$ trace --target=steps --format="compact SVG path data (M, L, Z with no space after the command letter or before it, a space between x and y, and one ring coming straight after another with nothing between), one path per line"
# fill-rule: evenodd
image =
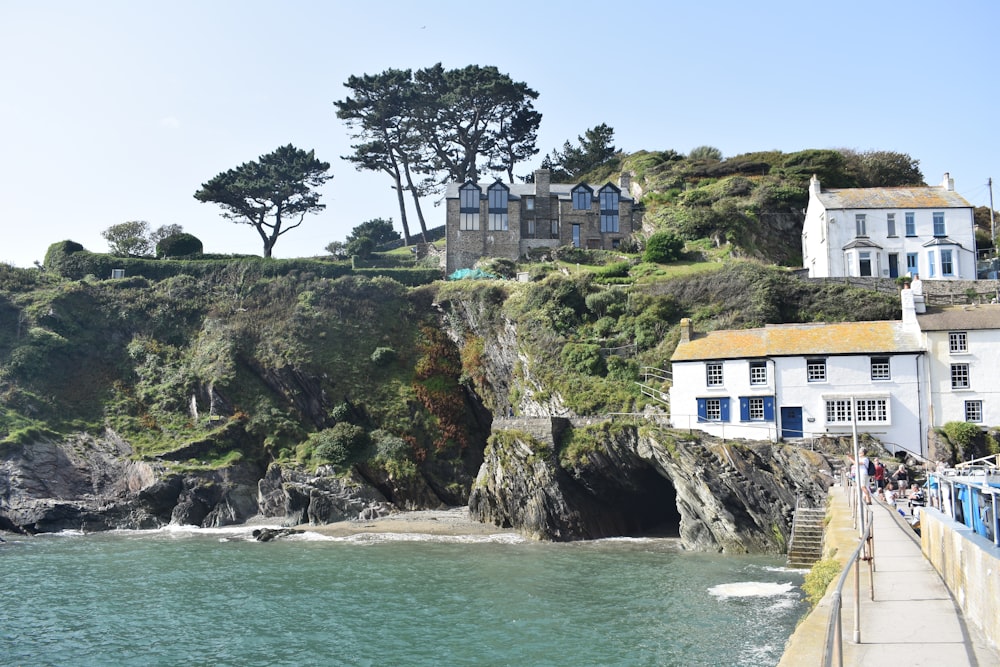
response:
M793 520L792 534L789 545L787 566L793 568L808 568L822 558L824 523L826 512L825 508L818 508L798 507L795 512Z

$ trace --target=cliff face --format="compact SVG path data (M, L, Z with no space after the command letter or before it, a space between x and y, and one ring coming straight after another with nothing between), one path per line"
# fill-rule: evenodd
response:
M679 536L687 548L735 553L783 553L797 496L806 504L821 506L832 474L824 456L792 446L766 443L731 443L698 439L651 424L615 424L608 422L580 426L591 446L583 453L559 456L552 444L544 441L544 424L535 423L534 435L524 428L529 425L514 419L509 430L495 430L469 503L471 515L482 521L517 529L543 539L567 540L643 534ZM564 439L578 429L571 426L558 437Z
M59 435L53 430L23 428L0 439L0 529L35 532L71 529L152 528L172 523L219 527L259 517L287 525L373 517L392 511L469 504L474 516L542 539L567 540L646 533L679 535L689 548L744 552L781 552L797 495L816 504L823 498L822 458L790 447L702 440L659 427L656 406L634 404L639 361L597 357L593 325L619 312L621 330L656 360L673 311L655 295L626 301L618 290L592 290L585 280L557 275L538 284L450 286L405 293L398 285L354 280L333 284L305 278L261 282L276 292L252 308L202 312L192 308L184 318L167 317L196 298L195 281L76 284L51 292L45 318L60 319L59 336L45 337L41 326L8 344L15 351L0 378L9 398L0 408L34 415L77 407L89 422L109 425L100 435ZM43 344L91 350L93 363L56 365L42 380L31 370L50 356L26 354ZM90 312L139 311L150 299L167 303L158 317L133 315L134 331L102 349L97 341L113 339L115 317L87 320ZM346 446L334 426L354 426L366 436ZM634 411L646 415L624 423L599 415ZM318 454L327 444L337 460ZM276 332L273 337L259 327L263 321ZM596 294L621 301L586 300Z

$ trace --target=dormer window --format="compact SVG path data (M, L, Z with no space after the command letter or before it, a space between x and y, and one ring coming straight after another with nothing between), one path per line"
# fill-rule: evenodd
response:
M600 230L602 233L611 232L619 232L619 207L620 195L617 189L610 185L607 185L599 191L600 211Z
M509 190L503 183L497 182L490 186L488 190L488 231L508 231L508 210Z
M467 231L475 231L479 230L479 222L481 189L472 182L464 184L459 190L460 208L460 230Z
M573 189L572 194L573 210L591 210L592 192L587 186L581 185Z

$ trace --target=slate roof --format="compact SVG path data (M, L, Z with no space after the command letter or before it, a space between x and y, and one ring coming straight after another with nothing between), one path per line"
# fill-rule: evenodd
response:
M936 308L928 308L926 313L917 315L917 320L922 331L947 331L993 329L1000 329L1000 304L982 304L976 305L953 306Z
M692 335L692 341L679 343L670 361L684 361L791 356L827 356L831 355L913 353L923 351L918 336L915 331L905 329L900 321L870 321L864 322L823 323L769 325L763 328L740 330L724 330Z
M947 190L941 186L912 187L822 189L818 196L819 200L827 210L834 209L879 209L972 208L971 204L956 192Z
M519 199L525 196L535 196L535 183L503 183L509 188L510 199ZM550 195L562 200L570 200L572 191L580 183L568 184L551 183L550 188ZM596 195L600 189L609 184L620 190L620 199L624 201L632 201L630 194L620 189L616 184L610 182L599 184L585 183ZM459 195L459 189L464 183L449 182L446 186L445 199L457 199ZM486 197L487 189L497 181L486 181L475 183L482 190L482 196Z

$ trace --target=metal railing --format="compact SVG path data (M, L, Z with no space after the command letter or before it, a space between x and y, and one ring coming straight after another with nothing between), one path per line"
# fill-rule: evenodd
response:
M859 544L848 560L841 574L836 587L831 597L831 609L823 661L824 667L843 666L842 590L852 569L854 574L854 617L853 640L856 644L861 642L860 593L860 575L861 559L869 563L870 600L874 600L874 565L873 512L869 509L863 523L865 529L859 540ZM852 498L852 508L860 505L860 497ZM849 499L854 487L845 485ZM854 495L859 496L855 490Z

